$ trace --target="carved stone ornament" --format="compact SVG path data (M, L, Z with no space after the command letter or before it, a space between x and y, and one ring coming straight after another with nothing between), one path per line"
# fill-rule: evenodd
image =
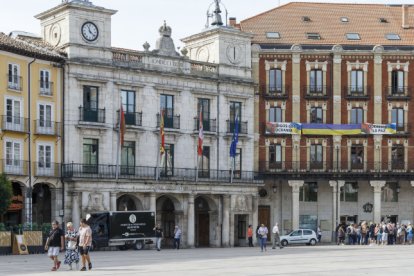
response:
M332 48L332 51L335 53L341 52L343 51L343 47L341 45L337 44L338 45L334 45Z
M292 98L292 102L295 103L300 103L300 96L298 95L293 95Z
M371 213L373 209L373 204L372 204L368 202L367 203L363 205L363 209L365 213Z
M335 95L333 99L334 99L334 103L340 103L341 101L341 96L337 95Z
M87 210L90 211L101 211L105 210L104 203L104 197L102 193L90 193L88 197L88 201Z
M291 46L291 51L295 51L298 52L302 51L302 46L299 44L295 44Z
M238 195L236 198L235 207L236 210L241 211L247 211L246 197L242 195Z
M375 96L374 99L375 99L375 103L380 104L382 103L382 96Z
M384 51L384 47L380 45L376 45L375 47L374 45L373 52L376 54L382 54Z

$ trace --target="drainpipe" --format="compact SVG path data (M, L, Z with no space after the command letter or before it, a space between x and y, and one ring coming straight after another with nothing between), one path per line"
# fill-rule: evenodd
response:
M216 161L217 167L217 178L218 176L218 175L220 167L220 152L219 148L220 148L219 144L220 136L220 111L219 113L220 107L220 81L217 81L217 127L216 131L217 133L217 163Z
M65 226L63 222L65 217L65 184L63 176L63 171L65 159L65 153L64 149L65 141L64 137L65 133L64 123L65 121L65 92L64 94L65 88L65 66L63 62L59 65L62 69L62 85L61 89L62 93L61 92L62 98L61 119L61 154L60 175L60 179L62 187L62 212L61 214L59 209L59 215L61 216L62 220L62 225Z
M36 60L36 56L32 61L28 63L28 160L29 164L28 168L29 182L29 188L27 192L26 199L27 201L28 199L28 210L27 222L30 226L30 230L32 230L32 194L33 196L32 187L32 162L31 145L32 141L31 136L32 135L31 128L31 66Z

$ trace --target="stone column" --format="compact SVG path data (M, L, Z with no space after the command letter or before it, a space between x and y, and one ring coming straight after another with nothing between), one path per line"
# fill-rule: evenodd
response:
M384 47L378 45L373 48L374 54L374 90L373 88L374 96L374 123L377 124L381 124L382 122L382 94L383 90L382 65L383 59L382 55L384 51Z
M190 193L188 196L188 208L187 212L188 220L187 241L187 245L189 248L193 248L195 244L195 221L194 198L194 194Z
M256 228L259 222L258 221L258 197L257 195L253 195L252 197L253 213L252 219L252 223L253 231L255 231ZM254 233L253 236L253 240L257 242L259 242L256 239L257 235Z
M301 108L300 104L301 96L300 78L301 66L301 56L302 48L300 45L296 44L291 47L292 55L292 111L292 122L300 122L300 112Z
M75 228L80 226L80 211L79 196L82 193L74 191L72 194L72 222Z
M303 180L288 180L289 186L293 187L292 188L292 225L292 229L298 229L299 227L299 188L303 186L304 182Z
M341 101L342 93L341 80L342 74L341 70L342 60L341 52L343 51L342 47L338 45L337 45L333 47L334 55L333 60L333 64L330 65L333 66L333 83L331 83L331 85L333 89L333 106L334 110L341 110ZM333 112L333 123L336 124L340 124L341 122L341 112Z
M338 223L340 222L341 208L341 204L340 195L341 195L340 191L343 186L344 188L345 182L344 180L338 180L337 183L338 181L337 190L338 188L337 197L337 217Z
M227 247L230 246L230 195L223 195L223 212L222 231L222 238L223 244L222 242L223 247Z
M117 211L117 192L110 192L110 210L113 211Z
M337 181L331 180L330 179L329 184L332 188L332 228L333 236L331 237L335 237L336 226L338 225L339 220L337 217ZM333 240L334 242L334 239Z
M370 181L370 185L374 188L374 202L373 219L374 223L378 223L381 222L381 191L382 187L384 187L386 183L386 181Z
M150 211L152 211L156 212L156 193L154 192L155 193L150 193L150 203L149 208L150 206Z

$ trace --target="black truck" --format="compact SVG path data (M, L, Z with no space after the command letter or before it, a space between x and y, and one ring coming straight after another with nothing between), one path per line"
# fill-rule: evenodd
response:
M95 249L100 247L117 246L122 250L133 248L137 250L144 248L145 244L154 243L155 239L154 226L155 228L155 212L149 211L118 211L116 212L98 212L89 214L87 221L91 228L93 233L92 247Z

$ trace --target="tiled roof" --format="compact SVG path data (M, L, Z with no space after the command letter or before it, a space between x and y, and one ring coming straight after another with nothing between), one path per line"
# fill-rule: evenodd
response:
M414 45L414 7L408 7L408 23L411 28L407 29L402 29L402 5L356 4L309 3L301 2L292 2L244 20L240 22L241 30L253 33L254 37L253 42L261 44L320 44L363 45ZM361 40L349 40L345 37L347 33L358 33ZM270 39L266 38L266 32L278 32L281 38L275 39ZM400 35L401 40L390 40L386 38L386 35L391 33ZM320 33L320 39L308 39L305 33ZM341 17L346 17L348 22L341 22ZM380 18L386 19L387 23L381 23ZM309 21L302 20L304 17L308 17Z
M13 38L3 33L0 33L0 50L6 51L26 56L33 57L46 60L55 61L59 62L64 60L66 54L40 39L36 39L27 37L23 37Z

